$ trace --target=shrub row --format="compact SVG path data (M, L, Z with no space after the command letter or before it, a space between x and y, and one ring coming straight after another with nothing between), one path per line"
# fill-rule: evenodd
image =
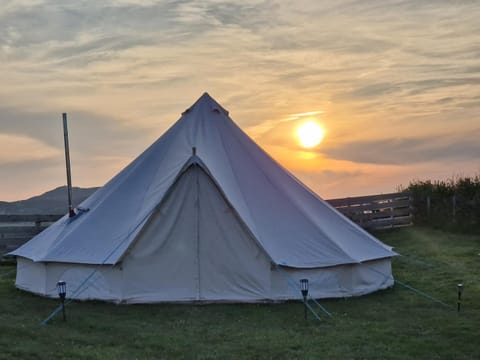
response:
M480 229L480 174L473 177L457 177L449 179L445 181L417 180L411 181L407 187L401 186L399 190L405 192L411 193L413 198L413 206L414 222L417 224L426 225L453 230L462 230L469 231L476 228Z

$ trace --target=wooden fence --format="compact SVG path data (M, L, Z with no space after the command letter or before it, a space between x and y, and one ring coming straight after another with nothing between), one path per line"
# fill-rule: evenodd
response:
M410 194L406 193L392 193L387 194L368 196L354 197L326 200L330 204L343 214L362 227L369 230L375 230L392 228L412 225L412 198Z
M339 211L364 228L371 230L399 227L412 225L412 219L411 206L412 200L410 194L400 193L389 194L326 200ZM6 253L15 249L49 226L52 223L58 220L63 215L0 215L0 257Z
M0 257L4 254L15 249L42 231L52 223L58 220L63 215L0 215Z

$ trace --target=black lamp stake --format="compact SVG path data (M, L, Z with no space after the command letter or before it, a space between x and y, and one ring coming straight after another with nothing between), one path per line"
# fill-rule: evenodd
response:
M307 297L309 289L309 283L308 279L301 279L300 282L301 288L301 292L303 297L304 305L304 317L306 321L307 319Z
M457 293L458 297L457 302L457 312L460 312L461 304L461 298L463 290L463 284L459 283L458 285L457 283Z
M63 320L66 321L65 301L66 295L66 282L62 280L61 280L57 282L57 289L59 297L61 299L63 318Z

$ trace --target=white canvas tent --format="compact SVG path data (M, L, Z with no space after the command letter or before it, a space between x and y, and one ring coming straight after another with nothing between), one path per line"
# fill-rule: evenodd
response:
M300 295L297 285L300 278L309 278L310 294L316 298L356 296L392 286L391 257L396 254L388 247L340 214L277 163L257 145L230 119L226 110L205 93L169 130L128 166L94 194L80 205L84 210L71 219L67 215L11 254L16 256L18 264L16 287L46 296L56 296L55 283L61 279L67 282L70 297L132 303L172 301L253 301L298 299Z

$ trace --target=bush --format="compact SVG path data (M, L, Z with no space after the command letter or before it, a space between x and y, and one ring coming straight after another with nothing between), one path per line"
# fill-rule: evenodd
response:
M414 223L423 224L445 229L466 231L471 230L476 228L480 229L480 174L473 177L457 177L449 179L445 181L417 180L412 181L407 187L400 186L399 190L403 192L408 192L412 194L413 200Z

